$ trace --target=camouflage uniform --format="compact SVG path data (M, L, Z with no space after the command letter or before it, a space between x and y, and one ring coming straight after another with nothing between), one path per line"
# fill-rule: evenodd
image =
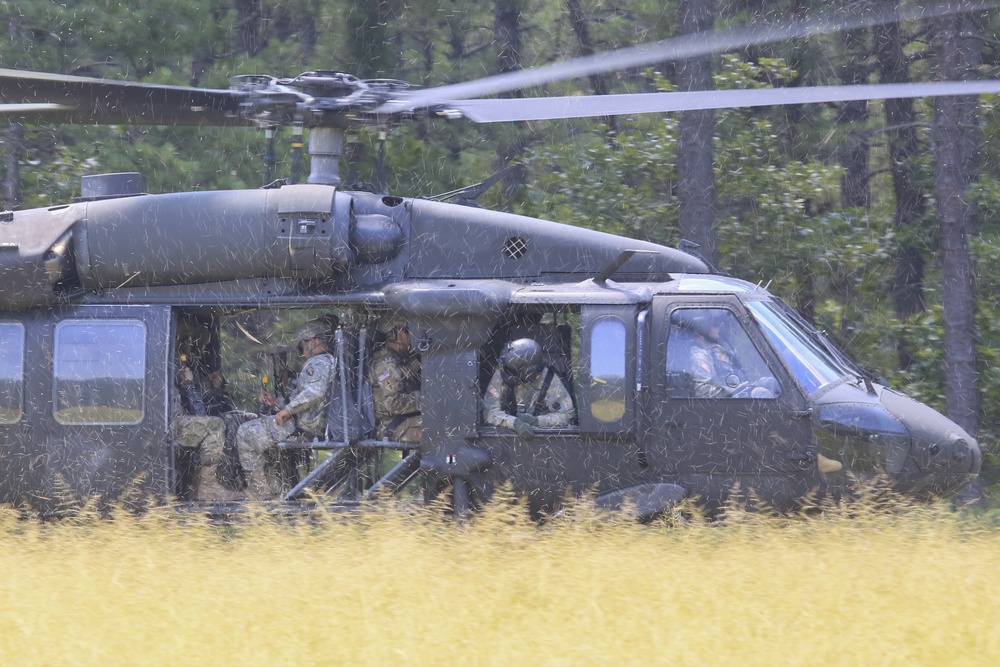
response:
M174 404L173 437L178 447L194 453L197 466L191 480L191 498L209 501L225 501L240 500L244 497L241 492L229 490L219 483L215 473L216 468L223 458L226 434L226 426L223 417L209 414L203 400L201 387L202 383L192 369L185 362L178 373L178 390ZM188 371L186 378L183 369Z
M728 395L730 390L742 382L742 371L734 353L726 346L720 343L711 343L706 341L692 346L691 351L691 365L694 384L694 393L696 397L715 397Z
M335 377L336 361L331 354L324 352L308 358L296 379L296 392L283 407L294 415L294 419L287 420L280 426L272 415L251 420L241 425L237 433L237 445L242 466L246 475L248 497L255 499L269 499L279 496L283 491L283 483L276 469L277 453L274 449L275 443L290 439L299 429L308 433L322 437L325 431L328 406L328 388Z
M570 424L574 415L574 408L570 395L558 374L546 367L532 382L518 384L515 388L515 395L518 413L532 414L535 410L542 384L547 374L552 372L552 379L536 415L539 427L564 427ZM499 367L494 373L484 397L484 420L486 424L513 429L517 416L505 412L501 406L502 393L504 388Z
M226 430L223 418L215 416L178 415L174 421L174 439L179 447L198 451L199 463L193 480L192 497L199 500L214 501L230 501L244 499L241 492L227 489L217 480L215 470L223 457Z
M420 442L422 422L420 412L420 361L416 355L403 355L389 348L382 348L374 354L369 369L369 378L371 385L377 426L377 438L416 444Z

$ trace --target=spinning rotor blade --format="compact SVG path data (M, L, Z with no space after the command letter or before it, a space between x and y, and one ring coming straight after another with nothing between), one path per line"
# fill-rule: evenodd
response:
M694 110L855 101L860 100L914 98L1000 93L1000 81L973 81L969 82L941 82L890 84L878 84L704 91L534 98L467 100L457 102L441 111L441 115L452 116L459 114L473 122L482 123L594 117Z
M0 69L0 99L10 103L0 104L0 117L4 122L31 123L75 122L80 123L120 123L142 125L221 125L245 123L238 115L239 103L245 93L236 91L149 84L6 69Z
M855 14L831 13L813 19L776 23L763 23L681 36L657 42L454 85L416 91L406 90L399 86L360 81L349 75L333 72L310 72L288 80L251 76L231 89L205 89L0 69L0 121L11 123L118 123L140 125L230 125L252 123L272 128L289 122L303 122L310 127L332 127L340 130L360 126L391 126L423 111L448 116L457 112L479 122L490 122L612 115L739 106L752 106L891 97L916 97L965 93L913 91L909 94L861 87L797 88L775 90L623 95L540 99L494 100L470 99L568 79L739 49L755 45L883 24L996 8L997 0L873 10Z
M814 18L783 23L766 23L684 35L655 42L592 55L541 67L502 74L473 81L418 91L394 99L377 110L381 113L410 112L423 108L452 105L457 101L487 95L506 93L525 88L624 69L648 66L663 62L681 60L758 45L848 30L995 8L997 2L977 2L973 3L939 3L924 7L909 6L890 9L876 9L861 15L833 13Z
M44 118L47 122L62 122L63 118L67 118L74 108L63 105L48 103L40 103L36 104L0 104L0 122L12 124L17 123L34 123Z

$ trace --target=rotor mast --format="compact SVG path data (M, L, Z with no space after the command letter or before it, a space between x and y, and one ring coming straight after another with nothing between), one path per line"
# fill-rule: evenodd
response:
M310 174L306 183L324 185L339 186L341 182L339 174L339 162L342 154L345 141L345 134L342 129L330 127L315 127L310 130L308 149L310 156Z

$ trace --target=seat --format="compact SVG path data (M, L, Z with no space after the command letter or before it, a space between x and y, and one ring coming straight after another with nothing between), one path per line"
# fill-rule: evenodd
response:
M370 440L375 424L372 394L367 375L367 364L370 340L366 329L359 330L356 336L348 337L342 329L338 329L334 338L334 354L337 359L338 375L329 386L329 408L324 435L311 440L281 442L278 447L287 450L331 451L330 455L298 481L282 498L289 500L299 499L308 488L329 489L346 486L345 495L358 496L367 485L369 493L377 487L383 490L391 486L392 479L401 475L412 476L419 466L419 453L414 451L383 477L366 484L366 469L381 456L381 452L386 449L413 450L413 444L378 442ZM356 347L350 344L356 340Z

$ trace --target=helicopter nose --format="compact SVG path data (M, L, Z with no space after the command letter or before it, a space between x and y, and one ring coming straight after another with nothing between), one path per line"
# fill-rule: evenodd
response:
M912 439L912 446L908 464L898 480L900 487L920 495L939 496L955 493L979 475L982 463L982 455L977 440L950 419L929 407L891 389L885 389L881 395L881 402L908 430Z
M983 458L977 440L962 431L949 430L940 437L933 440L919 438L914 447L914 455L920 468L930 474L958 474L979 475Z

